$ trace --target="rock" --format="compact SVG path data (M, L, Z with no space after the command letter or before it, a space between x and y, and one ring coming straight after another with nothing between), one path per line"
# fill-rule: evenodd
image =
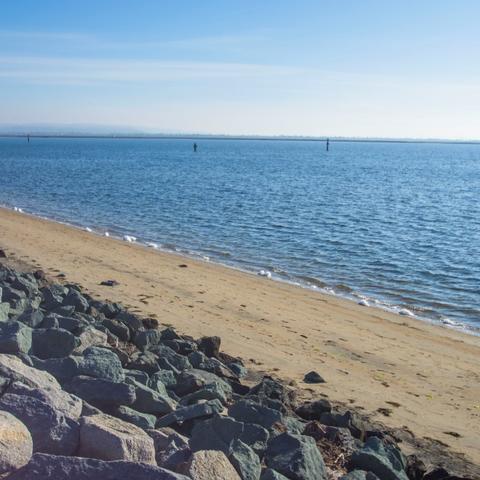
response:
M307 383L325 383L325 381L318 372L314 371L311 371L305 375L304 378L304 382Z
M139 317L129 312L125 311L121 311L114 319L124 324L128 327L130 331L132 336L133 336L144 327Z
M118 286L119 284L119 282L115 280L103 280L105 281L101 281L100 284L102 286L107 286L111 287Z
M159 330L152 329L148 330L145 330L137 332L134 338L134 344L141 350L147 350L151 347L159 344L161 337L161 333Z
M34 328L41 324L44 318L44 315L41 310L35 309L29 307L15 319L16 320L32 328Z
M373 472L383 480L408 480L405 470L406 468L406 460L398 449L390 445L386 445L377 437L369 437L365 443L363 448L353 453L350 461L351 467Z
M32 329L19 322L14 321L12 322L0 323L0 353L7 354L16 354L23 353L27 354L30 352L32 344Z
M267 429L271 429L276 423L282 423L283 417L279 411L263 406L251 400L241 400L231 406L228 411L229 415L238 421L258 424Z
M263 471L261 475L260 480L289 480L285 476L279 473L272 469L268 468Z
M295 411L298 416L306 420L320 420L322 413L330 413L332 408L330 402L326 399L321 399L311 402L306 402L299 406Z
M413 454L407 457L407 464L406 471L407 477L411 480L423 480L427 470L424 462L419 458Z
M32 276L29 278L20 275L16 275L14 279L11 283L11 288L20 291L24 292L28 297L32 297L39 293L38 286L36 281Z
M174 367L179 371L181 371L192 368L192 366L187 358L183 356L178 354L170 348L164 345L157 345L150 347L150 351L157 355L158 359L158 363L161 368L172 369L167 367L170 365ZM163 360L168 362L163 367Z
M7 258L7 256L5 252L5 250L1 249L0 250L0 258Z
M62 384L69 381L78 374L77 363L73 357L55 358L43 360L36 357L32 356L33 366L37 369L45 371L50 374Z
M371 472L367 472L362 470L354 470L339 478L341 479L339 480L379 480L377 476Z
M190 480L185 476L149 464L124 461L107 461L85 458L35 454L29 464L12 474L8 480L123 480L131 479L136 480Z
M261 472L260 460L257 454L247 445L238 439L234 439L231 443L230 446L228 458L238 473L242 480L259 480Z
M217 336L212 336L210 337L202 337L198 342L198 347L200 351L204 353L208 357L213 357L218 358L221 342L221 338Z
M153 439L156 454L158 457L158 453L165 450L173 443L179 448L185 448L189 447L189 441L187 437L185 437L169 427L158 429L149 429L145 432Z
M51 396L46 392L36 388L31 388L19 383L13 383L7 390L0 399L0 410L4 410L15 416L26 426L32 436L34 452L71 455L75 452L78 446L79 434L79 427L76 421L59 410L57 404L51 400Z
M64 295L66 295L67 289L61 285L55 284L42 288L41 290L43 297L42 306L46 311L51 311L58 307L62 305Z
M132 408L144 413L150 413L158 415L162 415L175 411L176 403L171 399L169 397L164 388L163 387L163 392L155 391L144 385L130 378L124 380L135 388L136 399L132 406Z
M303 432L304 435L311 436L317 441L324 440L331 444L335 445L341 448L345 455L349 457L352 452L362 443L353 437L351 433L347 428L328 426L321 424L317 421L312 421L307 424Z
M125 378L122 365L117 355L109 349L98 347L88 347L83 353L83 357L75 358L77 366L78 374L85 375L110 380L113 382L123 382Z
M147 373L142 371L136 370L132 370L124 369L125 378L126 378L125 382L129 383L128 382L127 380L129 378L134 380L137 382L142 384L146 386L151 386L149 385L150 381L150 378Z
M292 480L325 480L328 478L324 462L313 438L300 435L295 435L288 433L283 433L269 440L266 455L266 463L268 467L272 468Z
M183 464L188 461L191 456L191 452L188 446L178 447L175 442L172 442L165 450L161 451L156 454L156 460L158 465L164 468L171 470L176 470L179 465Z
M157 419L155 415L139 412L135 410L124 405L122 405L114 410L112 414L119 418L136 426L145 430L150 429L154 429Z
M220 450L228 455L231 442L237 438L247 445L251 447L256 453L261 455L265 451L269 435L268 431L259 425L249 423L239 422L230 417L215 415L210 419L197 422L193 428L190 440L190 446L193 451L204 450Z
M201 450L192 454L192 455L188 462L181 467L181 472L183 473L193 480L241 480L236 471L223 452L208 450Z
M75 311L83 313L87 312L89 308L89 304L85 297L77 290L73 288L70 288L62 303L64 305L71 306L75 307Z
M195 351L188 355L188 359L191 364L194 368L207 371L215 374L219 376L219 377L235 379L237 378L232 371L216 358L210 358L205 355L199 351Z
M16 301L23 300L27 297L26 296L25 292L20 290L15 289L9 286L3 286L2 291L2 301L10 303L11 307Z
M245 366L238 362L232 362L227 365L230 370L239 378L243 378L248 374L248 370Z
M152 375L149 380L148 385L151 389L157 390L160 384L164 385L164 387L169 388L174 388L177 383L176 378L173 372L169 370L159 370Z
M228 400L223 389L216 383L207 385L201 389L194 392L190 394L186 395L182 398L180 403L183 405L189 405L197 402L200 400L212 400L216 399L220 401L223 405L226 405Z
M43 328L61 328L70 332L76 335L80 331L82 327L88 327L89 325L87 321L83 319L80 319L68 316L64 316L59 314L49 314L44 320L41 326Z
M348 428L352 434L356 438L362 438L364 435L365 428L362 421L355 413L347 410L344 414L331 412L331 413L324 412L320 416L320 422L326 425L345 428Z
M103 460L124 460L144 463L155 464L155 453L153 440L141 429L136 426L114 417L105 414L82 417L80 424L80 440L79 455L81 456Z
M248 397L256 397L259 403L270 408L278 409L283 413L287 413L287 410L292 409L296 399L295 390L284 385L278 381L266 375L261 381L250 390Z
M139 352L132 355L131 360L127 367L129 369L139 370L146 372L149 376L161 369L158 364L156 355L151 352L146 352Z
M162 330L161 335L162 343L163 341L172 340L181 340L181 338L177 333L173 327L167 327L166 329Z
M32 438L29 431L23 423L10 413L4 411L0 411L0 477L13 471L27 464L30 460L33 450L33 445Z
M171 340L163 340L162 338L162 343L181 355L187 356L191 353L198 350L198 345L192 340L177 339Z
M5 322L7 321L9 317L10 307L9 303L5 302L1 302L0 305L0 322Z
M96 346L107 346L107 334L91 326L86 326L88 327L82 329L80 333L78 334L79 344L74 351L75 354L80 354L89 347Z
M102 409L107 409L122 405L131 405L135 400L135 388L131 385L113 382L109 380L84 376L75 376L69 383L65 385L67 391L76 395L96 407Z
M217 400L207 401L207 402L185 407L179 408L173 412L166 415L158 419L156 426L158 428L169 426L176 423L180 423L197 418L206 417L211 416L216 413L220 413L223 409L222 404Z
M126 342L130 340L130 331L127 325L118 321L107 318L103 321L103 325L113 334L117 336L120 340Z
M36 280L46 280L46 275L44 271L40 269L39 269L35 271L34 270L33 275Z
M182 396L196 391L208 384L217 384L218 387L224 391L226 398L230 398L232 394L232 387L224 380L212 373L194 369L190 369L181 372L177 379L177 384L175 391L178 395Z
M67 357L73 352L75 348L79 346L80 342L73 334L66 330L53 328L51 329L34 329L32 335L32 354L41 359Z
M64 305L60 305L52 310L50 310L50 314L63 316L67 317L71 317L75 312L75 307L71 306Z

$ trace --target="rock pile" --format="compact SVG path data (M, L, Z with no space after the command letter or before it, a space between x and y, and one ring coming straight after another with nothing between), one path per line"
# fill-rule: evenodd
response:
M247 371L241 360L221 353L219 336L197 339L177 334L173 328L157 329L154 319L142 319L115 303L98 301L83 293L77 286L48 283L43 275L22 273L0 265L0 474L11 480L41 479L72 480L82 479L193 480L310 480L343 479L420 480L425 472L415 467L382 432L370 432L353 413L335 410L325 399L298 405L293 389L267 376L252 387L242 381ZM321 381L313 371L311 381Z

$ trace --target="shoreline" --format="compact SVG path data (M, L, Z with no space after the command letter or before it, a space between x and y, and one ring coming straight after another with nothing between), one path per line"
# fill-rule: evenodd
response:
M106 229L100 226L93 226L93 229L88 226L29 212L25 212L21 209L0 203L0 210L14 211L21 214L66 226L100 237L104 237L101 232L104 231L110 233L107 237L118 241L125 242L125 237L136 239L130 243L154 252L163 253L206 263L211 263L220 267L232 269L250 275L261 275L260 272L266 272L268 279L321 294L343 299L364 307L376 309L386 312L407 317L436 326L480 337L480 327L450 319L446 317L442 320L419 315L407 309L396 305L392 305L383 300L368 296L350 289L352 293L342 293L327 285L322 286L303 280L297 275L290 274L286 271L284 276L266 270L242 267L240 260L230 263L222 261L216 258L212 260L201 252L197 252L173 245L173 249L164 246L144 239L139 240L129 232L128 234Z
M251 367L294 380L305 389L302 379L307 370L317 369L328 382L319 386L308 386L315 395L322 394L335 401L351 400L351 405L392 427L408 426L416 436L434 438L479 463L478 441L472 427L480 418L478 360L480 356L480 339L475 336L384 311L360 306L349 300L281 282L275 282L228 267L92 234L75 227L0 208L0 247L6 250L8 255L47 271L53 276L62 272L70 282L81 284L91 294L100 298L123 299L135 310L149 316L162 312L158 319L162 324L172 324L180 331L197 336L214 334L221 336L227 352L243 357ZM119 281L118 287L103 287L98 284L107 278ZM378 411L383 407L391 410L388 417ZM189 266L179 268L179 257Z

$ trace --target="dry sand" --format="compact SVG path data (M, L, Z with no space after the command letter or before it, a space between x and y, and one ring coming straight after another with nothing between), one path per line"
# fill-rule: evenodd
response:
M312 388L315 395L326 394L331 400L349 403L389 426L396 427L406 426L417 436L439 440L475 463L480 463L480 338L375 309L360 306L352 302L216 265L156 251L110 238L105 238L67 226L0 208L0 247L18 259L43 269L52 276L62 272L68 281L80 284L93 295L118 301L145 315L156 316L161 323L174 325L179 331L193 336L218 335L222 338L222 350L245 359L249 366L297 381L299 386ZM303 374L314 369L322 375L327 383L312 387L302 383ZM100 281L108 279L115 279L121 284L113 288L99 286ZM380 413L378 409L389 409L390 417Z

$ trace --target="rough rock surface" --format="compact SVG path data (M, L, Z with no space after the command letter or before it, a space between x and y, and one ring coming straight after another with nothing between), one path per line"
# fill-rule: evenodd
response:
M191 458L182 466L181 471L186 475L193 480L242 480L223 452L208 450L201 450L192 454Z

